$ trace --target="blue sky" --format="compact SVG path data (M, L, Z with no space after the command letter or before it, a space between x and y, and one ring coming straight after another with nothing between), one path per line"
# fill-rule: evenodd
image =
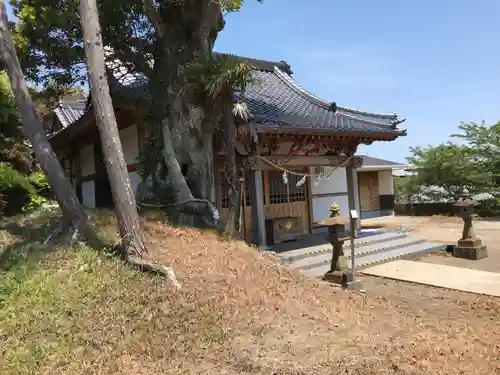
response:
M9 21L13 20L13 17L10 5L8 1L9 0L7 0L4 2L6 6L7 14Z
M392 142L379 142L359 149L363 153L396 161L405 161L410 146L436 144L447 140L449 135L455 132L460 121L486 122L490 124L500 120L500 43L498 39L498 16L500 12L500 0L343 0L265 0L261 5L255 0L246 0L242 12L227 16L227 24L216 44L216 50L252 57L273 60L285 60L291 65L296 80L314 94L341 105L377 112L396 112L407 119L408 136Z
M486 122L490 124L500 120L500 51L499 32L495 29L500 11L500 0L343 0L266 0L261 5L255 0L246 0L242 11L228 16L226 28L221 34L216 45L217 50L256 58L287 61L292 67L296 80L316 95L344 106L377 112L396 112L402 117L407 117L408 136L392 142L379 142L359 150L363 153L400 162L408 155L410 146L436 144L447 140L449 135L455 132L460 121Z

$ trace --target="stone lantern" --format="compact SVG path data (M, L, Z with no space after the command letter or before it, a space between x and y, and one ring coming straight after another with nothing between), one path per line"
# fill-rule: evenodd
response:
M331 216L319 222L319 224L328 227L328 239L332 246L332 257L330 270L323 276L325 280L347 287L348 283L353 282L353 273L348 267L346 258L343 251L344 240L348 239L345 229L345 224L349 223L347 218L340 216ZM332 215L334 214L332 209Z
M455 211L455 215L463 219L464 223L462 238L458 240L458 244L454 247L453 254L455 257L473 260L478 260L487 258L487 248L475 234L473 227L473 219L475 216L475 208L478 204L478 202L470 198L466 198L458 202L454 205Z

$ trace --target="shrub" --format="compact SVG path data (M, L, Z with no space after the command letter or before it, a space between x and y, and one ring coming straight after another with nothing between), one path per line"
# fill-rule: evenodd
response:
M42 172L35 172L29 176L29 180L31 184L35 189L37 194L42 197L47 198L52 198L52 191L44 173Z
M30 210L35 209L41 206L45 203L48 202L48 199L40 195L35 194L31 194L33 195L30 195L30 200L27 206L24 207L24 209L29 211Z
M22 210L31 200L31 196L36 194L35 188L30 183L27 177L15 170L7 164L3 163L0 163L0 196L2 197L0 207L1 213L6 216L11 216L22 211Z

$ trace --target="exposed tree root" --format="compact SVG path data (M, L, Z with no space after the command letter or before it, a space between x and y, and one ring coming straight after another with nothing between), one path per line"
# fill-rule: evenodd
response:
M144 272L149 272L162 275L166 277L169 282L177 289L181 289L181 285L178 281L176 277L172 268L159 264L140 258L133 256L128 256L126 261L130 264Z
M46 245L54 238L62 234L63 234L65 229L63 225L59 225L44 241L43 244Z
M205 199L188 199L190 200L186 200L174 203L166 204L149 204L137 201L138 202L136 202L139 207L148 208L157 208L159 209L173 207L191 204L195 205L199 204L200 205L206 205L210 207L214 206L211 202Z
M136 201L137 207L148 209L159 209L165 211L169 215L173 213L168 211L171 209L182 211L176 211L177 214L182 214L191 215L196 214L203 222L206 226L213 228L222 229L216 224L220 222L220 214L216 207L209 201L205 199L188 199L180 202L165 204L153 204ZM194 226L193 223L182 223L189 226Z

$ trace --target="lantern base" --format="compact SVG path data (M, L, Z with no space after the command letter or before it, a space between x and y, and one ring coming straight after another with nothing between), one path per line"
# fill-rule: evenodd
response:
M339 285L346 286L350 283L352 283L353 279L354 279L352 271L349 269L345 269L347 270L340 270L330 271L326 273L325 274L323 280L328 281Z
M480 239L476 237L477 238L468 238L460 239L457 244L458 247L469 248L478 248L482 246L482 242Z
M453 250L453 256L459 258L473 260L479 260L484 259L488 257L487 250L487 246L483 245L472 247L455 246Z

